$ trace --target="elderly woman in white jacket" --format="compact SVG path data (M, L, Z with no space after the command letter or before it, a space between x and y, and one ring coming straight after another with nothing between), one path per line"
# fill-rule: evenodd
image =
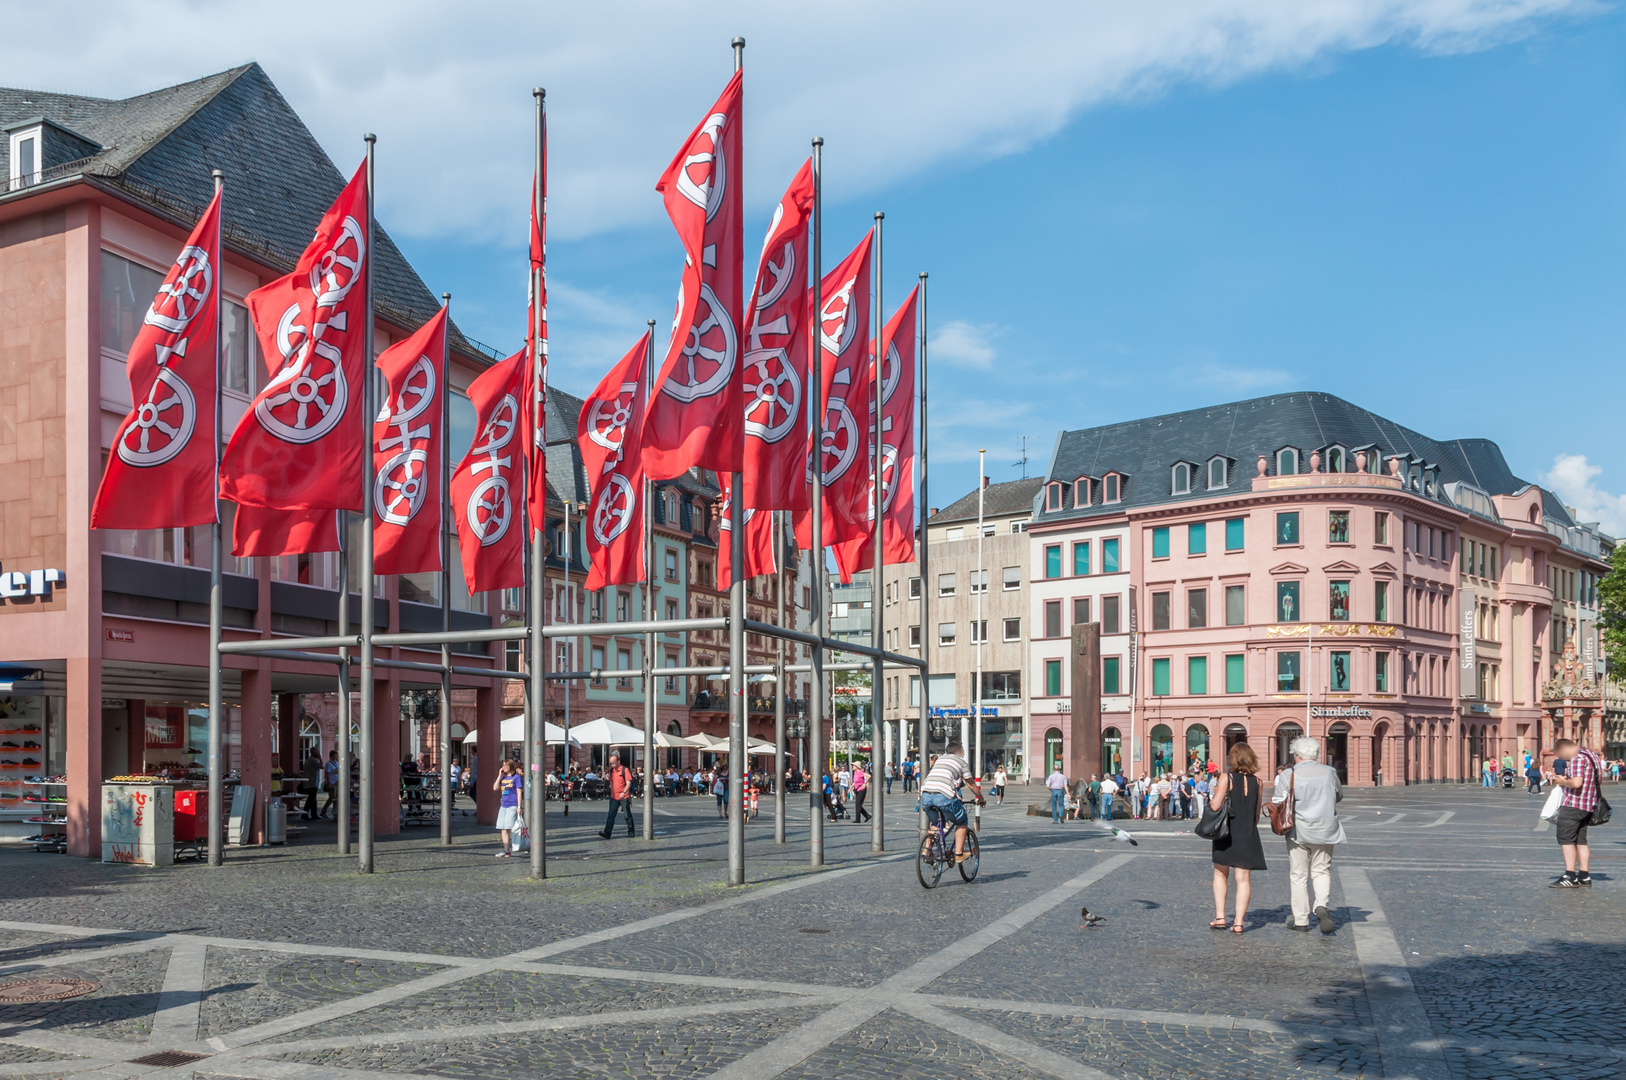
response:
M1329 910L1331 849L1346 838L1336 812L1336 803L1342 799L1342 789L1336 770L1319 762L1321 743L1310 736L1293 739L1289 749L1296 763L1276 777L1272 802L1279 804L1292 799L1293 826L1285 835L1289 855L1292 917L1289 928L1308 933L1312 909L1322 934L1333 934L1335 927ZM1313 909L1310 893L1313 885Z

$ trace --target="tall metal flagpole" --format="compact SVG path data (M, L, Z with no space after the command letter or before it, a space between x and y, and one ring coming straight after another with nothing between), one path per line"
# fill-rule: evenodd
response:
M372 423L377 412L374 336L373 256L364 259L364 344L362 424L367 452L363 458L361 511L363 519L360 541L360 663L361 752L359 815L359 872L374 872L375 717L374 650L374 543L372 487ZM374 153L376 134L364 134L366 147L367 235L370 244L376 236L374 205Z
M877 211L875 215L875 303L872 317L875 328L875 357L872 381L873 420L872 533L872 648L883 648L883 579L884 561L883 538L883 442L882 375L885 364L884 350L883 256L882 233L885 214ZM884 852L884 783L880 781L877 763L885 756L878 750L883 744L883 660L877 656L872 664L872 728L868 791L872 793L874 806L871 819L871 853Z
M343 856L351 855L350 826L350 799L351 793L350 768L354 753L351 738L352 715L349 684L350 672L350 650L344 646L339 649L338 690L338 792L337 850ZM348 512L336 511L336 526L339 546L338 571L339 590L338 603L338 619L341 635L348 635L350 626L349 609Z
M977 616L975 640L976 648L976 670L972 696L973 708L969 722L972 726L970 739L974 745L972 763L972 775L980 779L983 773L981 708L983 673L983 644L986 636L985 599L988 586L986 569L984 565L984 495L986 484L985 461L986 449L979 449L978 528L977 548L978 566ZM974 808L974 818L980 823L980 804Z
M440 518L438 540L441 551L440 598L442 631L450 633L450 555L446 541L446 527L451 518L450 501L450 467L447 443L450 429L450 384L451 378L450 335L443 332L442 380L439 388L441 407L439 446L441 477ZM451 810L453 796L451 776L451 726L452 720L450 654L450 645L443 641L440 647L441 667L441 700L438 750L440 781L441 843L447 846L452 845ZM443 307L449 309L451 293L442 292Z
M928 466L927 443L928 428L927 393L927 272L919 272L919 319L917 341L919 360L919 453L918 466L920 493L916 503L919 515L918 556L921 591L920 601L921 657L925 664L920 670L920 697L919 702L917 784L924 779L929 760L930 670L930 650L933 639L929 613L931 590L928 553ZM923 808L917 815L917 835L924 837L927 826L926 814Z
M775 844L786 843L786 707L786 646L784 638L777 640L777 649L774 667L775 693L775 748L773 785L775 809ZM781 511L773 511L777 614L776 624L783 628L786 624L784 515Z
M812 139L813 215L811 274L811 369L808 398L811 421L811 509L809 553L811 568L810 634L822 638L824 623L824 594L823 587L824 551L822 546L823 488L822 301L822 136ZM824 823L822 803L822 780L825 769L823 742L824 684L824 656L822 646L811 649L808 759L810 808L810 866L824 865Z
M545 510L540 521L531 522L530 546L530 669L531 707L526 710L526 728L528 771L525 781L531 839L530 872L533 879L545 878L545 794L539 781L544 751L545 728L542 715L545 704L545 642L542 632L545 577ZM532 378L531 425L532 452L529 456L540 475L527 480L526 503L532 490L546 490L545 434L546 376L546 355L545 268L539 265L533 272ZM535 87L535 204L533 209L539 229L545 220L546 149L545 90ZM545 264L545 242L539 258Z
M654 787L656 779L654 737L656 724L656 685L654 680L656 636L652 631L645 636L644 707L644 786L642 812L642 835L647 842L654 838ZM646 477L643 483L643 513L644 531L646 620L653 621L657 618L655 594L656 566L654 547L653 516L654 482ZM654 337L655 319L647 322L648 327L643 386L646 408L654 373Z
M745 766L746 751L745 620L746 615L743 480L742 473L734 472L731 476L730 522L731 565L729 638L730 642L729 681L730 699L728 809L728 884L742 886L745 882L744 856ZM744 37L732 39L735 72L742 70ZM737 160L731 164L733 172L728 181L738 187L742 179L742 164Z
M208 746L208 862L212 867L223 864L223 727L222 660L218 649L222 637L223 615L223 548L219 509L218 478L220 459L220 423L222 396L221 343L223 328L223 300L224 278L223 266L213 267L215 286L215 377L213 438L216 467L215 519L210 534L211 556L209 615ZM223 170L212 170L216 197L221 198L224 176ZM223 251L219 228L223 212L223 204L217 225L214 249L223 262Z

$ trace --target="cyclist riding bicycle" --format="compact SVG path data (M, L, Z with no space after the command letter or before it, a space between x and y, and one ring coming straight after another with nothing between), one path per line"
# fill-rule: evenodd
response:
M957 865L967 858L964 848L969 822L959 791L964 784L969 783L975 791L975 801L979 806L986 805L977 777L969 775L970 766L964 755L963 745L957 740L948 745L947 751L934 762L921 785L921 808L938 808L945 820L955 826L954 861Z

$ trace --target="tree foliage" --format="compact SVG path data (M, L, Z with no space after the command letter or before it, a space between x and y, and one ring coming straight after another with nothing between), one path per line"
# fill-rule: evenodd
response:
M1611 570L1599 582L1600 628L1602 633L1604 654L1609 662L1610 677L1626 681L1626 543L1615 548L1610 558Z

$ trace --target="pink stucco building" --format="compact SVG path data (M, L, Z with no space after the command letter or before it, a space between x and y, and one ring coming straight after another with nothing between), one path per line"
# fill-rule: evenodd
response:
M1552 494L1513 475L1495 444L1483 439L1436 441L1330 395L1298 392L1059 435L1030 526L1032 561L1029 759L1037 766L1070 749L1068 638L1074 622L1102 625L1101 763L1138 776L1220 757L1231 743L1245 738L1267 764L1282 762L1289 739L1307 733L1324 741L1326 759L1353 785L1440 781L1475 776L1483 758L1538 750L1567 735L1602 746L1602 710L1588 691L1597 658L1596 585L1615 541L1573 517ZM1562 664L1570 644L1577 663Z

